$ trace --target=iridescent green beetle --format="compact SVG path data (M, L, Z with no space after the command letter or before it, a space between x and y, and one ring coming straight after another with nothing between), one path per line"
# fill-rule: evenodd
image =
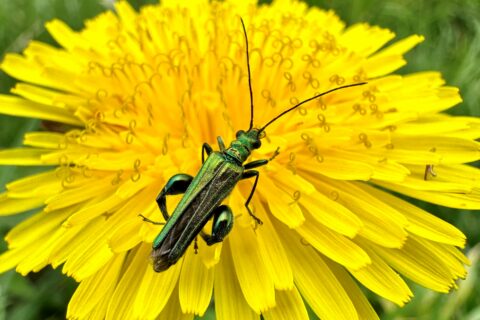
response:
M177 174L171 177L158 196L156 201L166 221L164 226L153 242L152 257L155 271L160 272L166 270L181 258L189 246L199 234L209 246L210 245L223 241L233 227L234 218L231 209L225 205L221 205L222 201L231 193L237 182L243 179L255 178L252 189L245 203L247 211L257 224L263 224L252 212L248 206L254 194L259 178L259 172L253 169L265 165L278 154L278 149L270 159L257 160L244 164L253 150L260 148L262 135L266 127L287 113L310 101L337 90L365 84L366 83L357 83L338 87L314 96L301 102L279 114L259 129L253 127L253 115L254 109L249 60L248 39L244 23L241 19L246 45L246 54L251 106L251 112L250 125L247 131L239 130L236 134L236 138L227 149L221 137L217 138L220 151L214 151L209 144L204 143L202 147L202 166L195 177L187 174ZM166 204L166 195L184 194L171 216L167 211ZM207 222L213 218L211 234L204 233L203 229ZM164 224L152 221L142 216L144 220L156 224ZM205 152L208 156L205 161ZM195 241L195 251L197 246Z

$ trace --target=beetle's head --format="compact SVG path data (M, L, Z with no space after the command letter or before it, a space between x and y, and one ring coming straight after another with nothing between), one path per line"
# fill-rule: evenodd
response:
M240 130L236 132L236 140L246 147L250 150L252 150L257 149L261 147L261 143L260 139L262 136L258 129L254 128L245 132L244 130Z

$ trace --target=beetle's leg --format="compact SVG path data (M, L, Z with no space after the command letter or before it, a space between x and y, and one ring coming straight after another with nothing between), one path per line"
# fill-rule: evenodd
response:
M213 220L211 236L202 231L200 233L201 236L209 246L222 241L227 235L231 230L233 226L234 218L231 210L227 205L222 205L214 209L213 213Z
M151 220L148 218L141 214L138 215L143 218L143 221L148 222L155 225L162 225L166 224L164 222L160 222Z
M220 151L224 151L226 148L223 140L221 136L219 136L218 135L217 140L219 147Z
M251 169L265 165L270 161L272 161L279 153L279 146L274 153L271 158L267 159L256 160L245 164L244 167L245 170Z
M198 240L197 238L199 237L195 237L194 242L194 253L197 254L198 252Z
M166 222L168 220L169 216L166 206L166 195L175 195L185 193L185 192L193 179L193 177L187 174L176 174L169 179L165 186L159 194L156 199L157 204L160 209ZM138 215L144 219L142 220L155 224L160 225L165 224L162 222L156 222L151 220L147 218L142 215Z
M205 151L207 154L207 156L210 155L213 150L211 146L207 143L204 143L202 147L202 165L205 161Z
M255 177L255 180L250 194L245 203L245 206L250 215L255 221L258 224L263 224L263 222L257 217L253 214L248 206L255 191L259 177L259 172L255 170L251 170L249 171L244 171L242 175L241 179L245 179L253 177ZM251 162L254 163L258 161L256 161ZM257 160L260 161L262 160Z
M245 164L244 167L245 170L256 168L267 164L270 161L266 159L262 159L260 160L256 160Z

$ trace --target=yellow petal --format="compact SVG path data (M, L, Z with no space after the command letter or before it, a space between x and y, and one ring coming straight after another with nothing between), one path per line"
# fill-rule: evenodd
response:
M216 318L219 320L257 320L261 317L253 311L245 299L236 274L234 264L231 255L229 241L226 241L223 247L221 258L215 273L214 290L214 295Z
M326 256L340 264L353 269L361 268L370 263L370 259L363 249L351 240L342 235L330 230L321 224L312 219L310 215L306 215L307 221L301 226L295 229L304 239L307 242L320 252Z
M82 39L81 34L72 30L67 24L57 19L47 22L45 26L48 31L61 46L67 49L71 49L79 47L86 47L86 48L90 47L86 39Z
M115 226L107 220L102 217L99 217L83 228L81 233L76 236L73 243L77 242L79 245L70 245L70 249L66 259L67 260L63 267L63 272L74 277L75 279L79 281L95 272L111 259L113 257L113 253L109 247L106 240L111 232L111 230Z
M230 244L232 257L234 264L237 277L245 299L253 310L259 314L275 305L275 296L274 283L262 258L257 241L255 233L252 228L246 227L247 228L234 227L231 232L228 238Z
M303 301L297 289L295 288L288 290L276 290L276 305L274 308L270 309L263 313L264 320L289 320L293 319L298 320L308 320L309 318L308 314Z
M362 268L355 270L349 270L352 275L367 288L381 296L401 306L408 302L413 295L409 288L402 278L394 271L372 250L368 250L366 246L362 246L366 251L371 259L372 263Z
M294 272L295 283L302 296L318 316L323 319L347 319L351 320L358 319L357 313L352 303L344 289L331 271L325 263L323 258L312 248L301 243L301 239L293 235L293 231L280 227L285 240L284 243L292 259L290 259ZM277 229L281 226L277 225Z
M352 302L358 314L358 319L371 319L373 320L380 319L370 303L362 290L352 278L350 274L341 266L327 259L324 260L330 269L341 284L345 290Z
M195 253L192 245L185 254L182 272L181 271L179 282L179 299L182 311L185 313L193 314L203 316L209 305L212 297L214 275L215 267L207 268L203 262L202 257ZM203 241L199 240L199 251L203 250L206 246Z
M352 47L355 51L367 56L375 52L391 39L395 37L395 35L392 31L375 26L371 26L365 23L359 23L348 27L340 38L343 43L347 44ZM368 39L368 41L361 41L364 39Z
M186 320L190 320L194 319L194 315L192 314L187 314L183 313L181 309L180 304L178 297L178 285L170 296L170 299L166 305L156 319L165 319Z
M64 210L62 211L58 211L54 213L48 213L42 212L35 214L23 221L15 227L6 235L5 239L9 244L9 248L13 248L25 246L30 243L35 242L41 235L48 234L52 232L59 227L69 214L71 214L70 210Z
M257 199L253 199L254 205L257 210L255 212L263 223L263 224L256 229L255 232L257 236L259 250L266 267L274 283L275 289L286 290L292 289L294 285L293 280L293 273L286 253L281 241L281 237L274 228L270 220L270 216L265 210L267 209Z
M364 225L359 234L378 244L388 247L401 247L408 235L404 229L408 222L406 218L396 210L366 192L361 190L361 183L338 182L330 179L328 182L322 182L318 189L324 193L334 196L335 200L356 214L360 218Z
M399 198L370 186L364 185L362 188L381 199L400 212L407 218L409 222L406 228L408 231L421 237L434 241L462 247L465 245L466 237L459 229L435 216Z
M313 219L334 231L351 238L355 236L363 226L363 222L351 211L337 202L319 192L315 192L314 194L308 196L304 196L299 199L302 209L308 211Z
M47 206L44 210L49 211L56 210L62 208L75 204L80 203L89 199L98 197L99 194L108 192L109 190L113 188L110 176L105 179L89 179L90 181L86 182L81 186L77 188L68 189L46 200Z
M110 299L105 319L131 319L135 304L135 295L142 284L144 276L147 272L146 268L152 268L144 261L148 260L150 249L148 245L142 245L134 252L130 252L135 255L130 261L116 286L115 290Z
M410 36L405 38L397 41L386 48L382 50L375 54L376 57L404 54L404 53L409 51L410 50L418 44L424 41L424 37L422 36L416 35L412 35Z
M415 135L403 135L397 134L392 137L392 144L394 148L391 152L394 153L394 150L408 150L412 152L430 152L440 156L441 158L440 162L445 164L452 163L463 163L475 161L480 159L480 143L471 140L441 136L422 136L417 134Z
M120 255L117 255L107 264L96 273L90 277L82 281L77 288L68 305L67 314L67 319L78 318L84 318L95 308L102 309L97 307L101 300L107 300L113 293L118 279L121 274L121 267L124 260L124 254Z
M155 319L161 311L163 314L171 301L177 301L176 305L179 311L181 310L178 304L178 294L177 285L182 265L182 261L178 262L167 270L160 273L154 272L153 267L150 263L145 263L149 260L150 246L146 246L148 250L147 256L144 257L142 269L143 277L141 278L139 287L132 292L135 294L133 308L132 317L140 319ZM131 270L131 272L138 273L138 270Z
M45 161L41 159L41 156L50 152L50 150L43 149L27 148L11 148L13 149L1 150L0 153L0 165L15 165L24 166L47 165L58 164L58 161Z
M300 209L294 200L294 194L290 195L278 188L270 178L266 177L262 177L261 182L256 190L265 198L269 199L268 203L271 213L282 222L291 227L295 227L301 225L305 220Z
M61 181L57 175L59 173L56 171L48 171L21 178L11 182L6 185L8 191L8 195L14 198L28 198L38 196L51 196L59 192L62 188Z
M369 77L373 78L385 75L390 73L398 69L407 63L406 62L401 55L390 55L388 56L374 56L368 59L364 67L366 72Z
M86 204L78 211L69 217L65 223L69 225L83 224L103 214L107 214L112 212L114 208L122 204L125 201L114 194L104 196L102 200L96 201L91 204Z
M0 255L0 272L2 273L11 269L18 265L18 264L26 258L31 253L23 248L18 248L16 249L8 250L4 252Z
M60 147L65 141L65 136L59 133L45 132L30 132L25 134L23 143L25 145L34 147L55 149Z
M374 246L374 250L392 267L404 275L416 282L426 287L436 291L445 293L449 291L454 284L454 278L450 272L451 268L454 270L456 266L448 265L448 261L441 260L438 256L432 254L430 250L412 237L410 236L402 249L389 249L378 246Z
M415 198L425 201L448 207L463 209L477 210L480 209L480 191L472 190L472 193L451 193L447 192L443 193L439 192L432 192L416 190L404 187L400 185L385 182L375 181L376 184L390 190Z
M54 121L78 126L82 125L82 122L67 110L65 109L42 104L11 96L4 95L0 95L0 113L3 114L10 115Z

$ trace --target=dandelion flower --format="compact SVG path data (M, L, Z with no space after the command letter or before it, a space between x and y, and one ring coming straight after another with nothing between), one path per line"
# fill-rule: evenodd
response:
M480 159L480 119L450 116L441 112L461 102L457 88L445 86L438 72L423 72L401 76L393 73L406 63L402 55L424 39L417 34L387 45L394 35L391 31L364 23L347 27L335 14L293 0L279 0L267 5L229 0L222 2L200 0L184 2L171 0L135 11L125 2L116 3L115 12L106 12L91 20L78 33L56 19L46 25L59 47L33 41L22 55L8 54L0 67L19 82L9 95L0 95L0 112L8 115L43 119L48 129L25 134L24 147L0 151L0 165L48 166L46 171L11 182L0 196L0 215L10 215L33 209L38 211L7 234L8 250L0 256L0 272L13 268L23 275L51 264L80 283L68 306L68 319L191 319L204 313L213 298L217 319L287 319L307 319L306 303L321 319L371 319L378 318L359 286L402 306L413 297L405 279L439 292L449 292L465 274L464 235L454 227L391 192L452 208L480 209L479 170L465 164ZM245 42L239 17L246 21L255 105L255 126L261 126L285 109L320 92L347 84L368 81L366 85L340 90L310 102L269 126L261 148L255 151L249 160L268 159L278 147L281 153L263 168L250 207L263 224L258 227L243 206L254 181L241 181L226 200L235 215L234 227L223 242L209 247L199 238L197 255L192 245L177 263L164 272L155 273L150 260L151 243L162 227L143 221L139 214L159 222L163 219L154 199L172 175L181 172L195 175L201 164L201 146L205 142L215 146L217 135L232 142L238 129L247 129L250 117ZM179 197L169 197L168 208L173 208Z

